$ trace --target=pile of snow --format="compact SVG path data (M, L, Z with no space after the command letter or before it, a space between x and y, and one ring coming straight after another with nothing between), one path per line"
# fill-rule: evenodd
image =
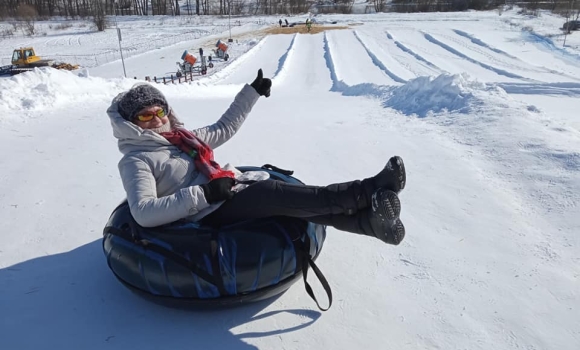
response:
M466 74L456 75L443 74L438 76L422 76L411 80L401 86L393 88L386 96L383 105L397 110L406 115L416 115L420 117L424 117L443 112L468 113L472 112L476 106L480 106L493 97L497 105L497 99L509 99L507 93L496 85L483 83L472 79Z
M247 46L252 47L259 43L261 39L257 38L253 38L249 40L246 44Z
M123 79L104 79L96 77L88 77L87 71L80 71L82 77L68 71L57 70L50 68L37 68L33 71L19 74L7 79L0 80L0 112L10 112L4 115L16 116L20 113L13 112L26 112L41 111L61 107L68 103L86 103L91 100L112 99L114 92L131 86L131 81Z
M90 72L86 69L73 72L48 68L38 68L33 71L19 74L9 78L0 80L0 112L12 119L24 119L34 117L37 111L52 110L78 104L85 105L89 103L108 103L119 93L131 88L134 84L144 82L139 80L120 78L108 79L90 76ZM236 85L209 86L195 81L181 84L169 84L165 85L152 83L169 98L190 98L194 96L209 98L233 97L242 86Z

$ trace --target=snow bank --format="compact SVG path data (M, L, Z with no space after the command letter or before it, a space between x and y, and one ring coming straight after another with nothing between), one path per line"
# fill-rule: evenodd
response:
M411 80L402 86L393 88L386 96L383 105L397 110L407 115L416 115L423 117L442 112L471 113L474 107L489 103L489 99L494 99L493 104L497 105L497 99L510 99L506 92L498 86L471 80L467 74L457 75L442 74L438 76L424 76Z
M50 110L68 104L103 99L110 99L114 96L114 92L131 86L131 81L124 79L114 79L106 80L94 77L80 77L72 72L57 70L49 68L38 68L33 71L24 73L5 79L0 79L0 111L9 113L3 114L18 117L24 117L17 112L26 112ZM86 75L85 71L81 72Z
M65 71L48 68L41 68L4 79L0 79L0 112L12 120L32 118L37 114L32 112L50 110L75 104L98 103L108 103L119 93L130 88L139 81L131 79L118 78L108 79L96 77L91 77L87 70L76 72ZM212 86L207 86L198 81L193 83L172 85L154 84L169 98L210 98L229 97L235 95L242 87L237 85L228 85L216 87Z

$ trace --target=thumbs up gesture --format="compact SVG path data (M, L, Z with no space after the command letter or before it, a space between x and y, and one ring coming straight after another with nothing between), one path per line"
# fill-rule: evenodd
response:
M263 74L262 69L259 69L258 72L256 79L251 83L251 86L255 89L257 93L261 96L269 97L270 95L271 90L272 82L271 80L267 78L263 78Z

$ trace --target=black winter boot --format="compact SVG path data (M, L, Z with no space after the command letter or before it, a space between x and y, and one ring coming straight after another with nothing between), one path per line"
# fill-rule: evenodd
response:
M361 215L360 225L365 234L372 235L389 244L398 245L404 239L405 233L405 228L399 217L401 209L400 201L396 193L385 188L381 188L374 193L372 197L372 207L360 213Z
M382 188L390 190L397 193L404 189L406 182L406 176L404 164L402 158L398 156L392 156L382 171L373 177L349 182L334 184L323 187L323 191L327 193L327 196L334 205L341 208L341 212L347 215L353 215L358 211L370 207L373 195L377 190ZM399 205L400 211L400 204L397 197L396 200ZM338 212L332 211L336 214Z
M398 194L405 188L406 182L406 176L405 167L402 158L398 156L392 156L389 160L382 171L373 177L369 179L373 182L375 191L380 188L385 188L393 191Z
M332 207L336 207L341 208L339 212L333 211L334 215L340 213L347 215L353 215L360 210L370 207L372 196L375 190L372 182L367 179L359 182L359 180L343 183L332 184L318 189L319 193L323 193Z
M375 192L372 196L371 203L371 208L374 216L382 220L394 220L400 216L401 208L401 204L399 199L396 193L392 191L385 188L381 188Z
M389 244L398 245L405 238L405 229L403 224L399 218L401 207L398 196L392 191L385 189L379 189L372 197L372 206L359 211L354 215L326 215L306 218L307 220L316 223L333 227L339 230L359 234L375 237Z
M386 243L394 245L398 245L404 239L405 235L405 228L399 217L393 220L377 221L369 218L372 228L375 237Z

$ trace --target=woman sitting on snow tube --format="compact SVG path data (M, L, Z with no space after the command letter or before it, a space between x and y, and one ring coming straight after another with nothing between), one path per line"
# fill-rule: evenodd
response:
M257 78L238 93L230 107L215 124L191 131L185 129L161 92L150 84L137 84L129 90L118 95L107 110L122 157L119 168L131 216L140 228L153 228L181 221L196 223L202 227L218 230L237 224L259 225L260 220L278 217L295 218L315 224L334 227L340 230L375 237L387 243L397 245L404 239L405 229L399 217L401 206L397 194L405 187L406 177L403 161L399 156L391 157L384 168L377 175L365 179L319 187L272 178L268 172L260 169L242 172L228 164L222 168L213 158L213 149L228 141L238 130L260 96L270 97L271 80L263 77L260 68ZM219 297L237 296L225 288L221 288ZM212 275L227 273L222 265L218 265ZM310 249L310 258L314 258L318 251ZM160 279L170 279L165 270L165 276L156 276ZM163 238L159 237L158 245L163 246ZM310 234L302 234L303 239Z

